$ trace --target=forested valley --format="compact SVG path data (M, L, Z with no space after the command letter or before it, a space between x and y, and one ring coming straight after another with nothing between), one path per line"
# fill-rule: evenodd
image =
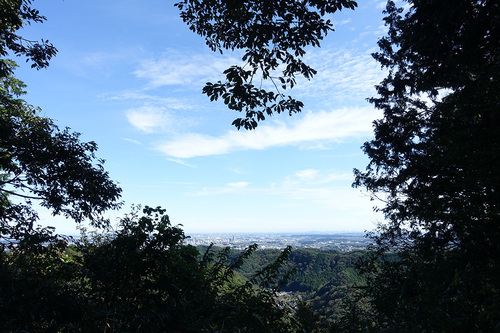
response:
M121 209L121 188L106 171L104 160L97 156L97 142L82 142L80 134L59 126L23 98L26 87L16 76L15 57L20 57L36 69L47 68L58 49L45 39L35 41L21 37L22 27L46 21L30 0L0 0L0 332L483 332L500 332L500 33L500 2L491 0L406 0L402 4L388 1L384 11L387 34L380 37L374 57L387 74L368 101L384 115L373 123L374 137L361 148L370 161L365 170L354 169L353 187L366 189L386 219L367 235L374 243L364 251L342 252L307 249L259 250L255 244L242 251L213 247L199 248L184 244L187 236L162 207L135 206L115 223L106 218L105 211ZM190 30L204 38L208 47L215 52L241 50L243 63L224 70L225 81L206 84L202 91L212 101L221 100L228 109L239 113L232 125L241 130L254 130L271 115L299 113L305 105L282 91L293 88L298 76L313 80L316 71L305 63L306 46L320 46L320 41L333 29L329 17L339 10L356 10L358 3L348 0L261 1L215 0L184 0L174 4ZM75 223L88 222L79 239L57 234L52 227L41 227L34 202ZM252 79L257 73L277 89L267 91Z

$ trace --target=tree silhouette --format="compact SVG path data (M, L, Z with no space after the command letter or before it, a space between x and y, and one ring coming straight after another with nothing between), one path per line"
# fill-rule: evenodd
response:
M388 2L385 20L389 28L387 36L379 40L380 51L373 56L390 72L377 88L378 96L369 100L378 108L384 110L384 117L374 123L375 139L364 144L363 149L371 160L365 172L355 170L356 180L353 186L363 186L386 204L379 208L387 219L372 236L378 245L372 261L366 262L362 271L372 275L371 291L384 325L401 330L474 331L491 329L500 323L499 309L500 271L496 258L500 257L500 121L500 75L500 7L497 1L446 1L420 0L409 2L409 9L397 8L392 0ZM393 250L400 251L400 261L378 263L381 257Z
M306 46L320 46L320 42L329 31L333 31L333 24L325 16L345 8L354 9L358 4L351 0L312 0L298 1L282 0L268 1L252 0L248 1L234 0L184 0L174 4L179 8L181 17L193 32L203 36L212 51L235 50L243 50L242 60L244 64L232 66L224 71L226 82L207 83L202 92L212 101L222 99L225 105L231 110L245 113L244 117L235 119L232 124L237 128L253 129L267 116L286 112L290 115L301 111L303 103L282 92L295 85L297 75L310 79L316 74L315 70L302 61ZM270 80L272 88L268 90L261 88L265 80Z

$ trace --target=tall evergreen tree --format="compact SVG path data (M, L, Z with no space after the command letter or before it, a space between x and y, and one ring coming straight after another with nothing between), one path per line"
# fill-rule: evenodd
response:
M387 5L385 21L389 28L387 35L379 40L380 52L373 55L388 72L387 77L377 86L378 96L371 99L372 103L384 112L384 117L374 123L375 138L362 147L371 160L365 171L355 170L356 179L354 185L366 187L377 198L383 199L385 206L377 208L385 214L386 220L373 235L377 245L372 260L364 263L362 271L371 277L370 290L380 315L379 324L402 331L486 331L500 327L500 206L500 3L490 0L409 0L407 7L399 8L390 0ZM400 261L380 263L377 259L392 250L400 251Z

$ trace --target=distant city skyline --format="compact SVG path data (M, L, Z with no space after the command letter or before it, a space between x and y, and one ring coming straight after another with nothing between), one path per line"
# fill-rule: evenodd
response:
M184 243L196 246L207 246L211 244L217 247L228 247L241 250L252 244L258 244L258 249L282 249L287 246L291 246L295 249L302 248L313 248L327 250L338 250L342 251L363 250L373 241L365 237L364 233L356 233L306 234L266 233L237 233L233 234L229 233L213 233L209 234L192 234Z
M60 50L47 70L35 71L20 59L16 76L27 84L26 101L42 108L42 114L55 120L58 125L82 133L82 140L96 142L99 146L98 157L106 159L105 168L123 189L123 211L106 213L113 220L129 211L132 204L161 206L167 210L173 224L182 224L186 234L206 232L327 232L372 230L383 217L371 209L376 204L361 190L352 188L353 168L364 169L369 162L359 147L373 136L371 123L382 115L365 100L375 94L374 87L385 75L371 55L377 48L376 41L386 32L381 15L386 1L359 1L357 10L335 13L331 18L336 31L329 33L319 48L307 48L306 62L319 72L311 81L300 80L290 94L305 103L303 112L294 116L280 115L267 119L254 131L237 131L230 124L238 115L219 103L211 101L200 92L206 81L219 81L225 68L241 62L239 52L212 53L201 37L192 33L182 21L172 2L156 0L142 2L107 0L33 2L34 7L47 17L47 22L26 27L22 33L28 39L48 39ZM42 223L56 226L59 233L72 234L76 232L75 224L40 210Z

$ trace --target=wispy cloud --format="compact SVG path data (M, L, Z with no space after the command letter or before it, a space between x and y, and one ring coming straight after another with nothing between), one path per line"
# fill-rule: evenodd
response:
M297 172L295 175L300 179L314 179L317 175L319 171L320 170L312 169L305 169L307 170L302 170Z
M190 182L174 181L164 181L160 183L166 184L179 185L195 185L198 183L194 182Z
M222 187L214 188L204 188L194 193L189 194L195 196L209 196L226 194L231 193L236 193L240 194L243 193L247 193L250 191L255 192L256 190L249 187L250 183L245 181L241 181L239 182L235 182L229 183ZM257 191L261 191L258 188Z
M241 131L231 130L220 136L215 136L193 133L184 134L162 143L157 146L158 150L169 156L182 159L200 156L223 155L234 151L249 150L261 150L279 146L298 145L317 142L327 143L332 142L339 142L347 138L362 137L372 133L372 122L379 114L369 107L353 108L330 111L311 112L289 125L278 122L267 125L262 125L253 131Z
M368 199L358 191L355 190L350 187L353 177L351 173L325 172L315 169L298 170L294 175L287 176L281 183L274 186L273 190L282 192L290 198L297 201L314 202L328 207L337 211L342 210L351 210L360 204L365 205L370 204Z
M64 69L73 75L84 78L111 78L125 62L128 66L131 62L131 59L136 59L140 57L142 53L142 49L138 47L133 48L124 48L105 51L83 51L76 49L73 50L67 49L58 56L59 64L63 66Z
M251 184L250 183L245 181L242 181L238 182L228 183L228 186L232 188L242 188L246 187Z
M134 139L126 138L121 138L125 141L133 143L137 145L141 145L143 144L139 141Z
M339 107L348 106L357 103L357 105L366 104L366 98L373 96L375 92L374 86L380 82L384 77L384 73L370 54L376 50L375 48L371 50L360 52L354 49L345 49L341 50L329 49L315 49L310 51L305 60L319 73L310 81L304 80L297 85L295 91L302 96L316 98L318 102L325 104L333 104Z
M174 50L170 50L162 55L159 59L152 59L144 60L140 63L138 68L133 73L136 77L147 80L149 87L154 88L162 86L175 85L191 85L194 83L204 83L208 80L213 80L216 78L221 77L221 73L230 66L239 63L239 59L228 56L218 56L210 53L200 54L184 54Z
M289 186L294 186L298 184L316 185L332 183L338 181L351 181L353 177L351 173L339 173L335 172L326 174L316 169L305 169L297 172L292 176L287 176L285 183Z
M254 186L250 183L245 181L230 183L220 187L204 188L196 192L189 194L193 196L216 196L230 194L234 195L257 196L260 198L263 196L275 196L285 198L285 202L291 200L304 204L311 203L319 204L324 207L337 211L346 211L363 207L368 210L373 206L367 195L358 190L351 188L350 184L353 178L353 174L329 172L324 172L314 169L299 170L295 174L284 177L281 181L268 184L267 186Z
M178 159L168 158L167 160L171 161L172 162L180 164L184 166L192 168L196 168L196 166L192 164L190 164L184 161L185 160Z
M167 97L148 94L141 90L127 90L125 91L113 92L100 95L101 98L105 100L122 100L126 101L130 100L139 101L146 103L164 106L170 109L181 110L186 110L196 108L197 106L193 104L193 100L191 99L189 100L181 98Z
M381 2L377 2L375 7L378 9L385 9L387 4L387 2L385 1L379 1Z
M127 118L130 124L142 131L147 133L151 133L156 129L165 127L172 123L172 118L164 107L154 106L150 106L147 105L137 108L130 109L125 112Z
M333 22L334 26L341 26L347 24L351 22L351 19L345 19L340 21L334 20Z

